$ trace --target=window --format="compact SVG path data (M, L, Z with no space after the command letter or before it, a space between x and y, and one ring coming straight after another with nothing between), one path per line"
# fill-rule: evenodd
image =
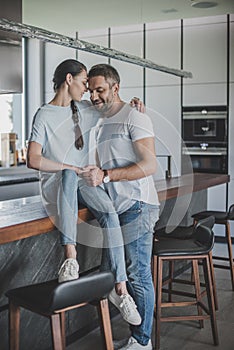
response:
M16 133L16 150L20 151L24 148L25 144L24 126L24 122L22 116L22 94L0 94L0 133ZM0 144L0 158L2 161L2 152L1 141Z

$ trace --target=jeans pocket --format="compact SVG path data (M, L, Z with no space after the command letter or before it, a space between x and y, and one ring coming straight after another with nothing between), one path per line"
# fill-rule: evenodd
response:
M149 209L149 231L153 233L154 232L154 228L156 223L159 219L159 206L151 206Z

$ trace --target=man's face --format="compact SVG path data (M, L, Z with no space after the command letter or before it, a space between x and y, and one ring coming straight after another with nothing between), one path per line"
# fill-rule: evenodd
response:
M106 79L102 76L95 76L97 77L93 77L89 78L88 83L88 89L90 93L90 99L93 104L100 112L105 113L111 110L115 101L115 97L118 91L118 84L114 83L116 84L111 85L111 83L105 80Z

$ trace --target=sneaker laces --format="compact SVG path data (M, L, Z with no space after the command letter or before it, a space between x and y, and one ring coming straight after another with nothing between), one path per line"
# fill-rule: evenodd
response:
M66 259L60 268L58 274L60 274L63 269L64 273L64 274L68 274L72 275L77 272L77 265L75 261L73 260L75 259L67 259L67 261Z
M120 305L120 308L124 308L128 314L130 314L132 310L129 308L132 308L137 309L136 305L134 301L130 295L128 294L124 294L126 295L122 295L119 297L123 300L122 301Z
M135 340L132 336L129 340L127 345L125 349L126 349L126 350L131 348L131 344L132 345L137 343L136 338Z

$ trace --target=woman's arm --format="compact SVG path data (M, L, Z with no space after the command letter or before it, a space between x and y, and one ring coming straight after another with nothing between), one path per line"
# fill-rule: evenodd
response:
M81 171L81 169L75 166L70 165L53 161L46 158L42 156L42 146L38 143L34 141L30 141L28 146L27 153L27 167L30 168L47 172L55 172L60 171L65 169L69 169L73 170L79 175Z

